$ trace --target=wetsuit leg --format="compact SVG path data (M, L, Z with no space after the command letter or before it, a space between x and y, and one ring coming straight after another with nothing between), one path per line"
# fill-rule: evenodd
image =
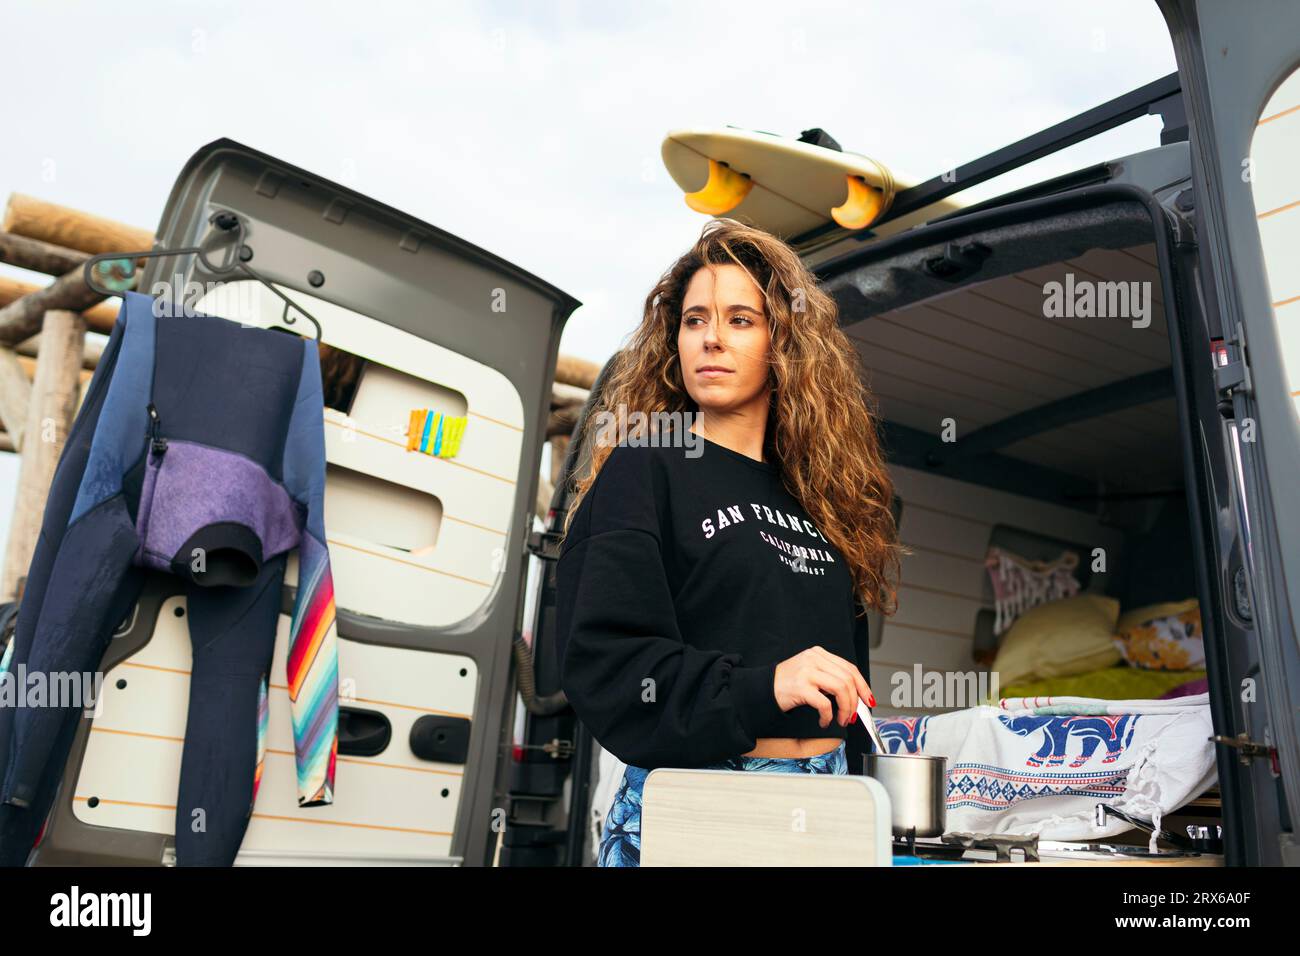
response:
M23 866L41 833L63 780L69 754L85 713L80 707L61 711L55 729L48 731L48 759L38 778L28 807L0 804L0 866ZM115 594L106 619L113 622L104 641L90 651L94 661L88 668L97 666L117 624L126 618L138 598L147 574L142 568L128 568ZM74 775L66 781L68 789L75 787L76 779Z
M282 587L287 555L283 553L263 563L254 583L245 587L187 585L188 623L193 652L189 705L177 803L176 826L177 865L184 866L232 866L251 816L259 772L260 712L264 683L269 677L282 598Z
M43 679L47 689L44 702L29 692L27 705L15 708L9 764L0 797L7 804L30 808L45 768L61 763L51 751L64 717L87 708L79 689L95 685L93 676L119 618L113 615L139 541L124 498L120 494L87 512L69 529L51 570L53 584L47 591L41 612L41 639L32 644L26 665L27 683Z
M31 650L38 620L52 581L56 560L63 553L69 520L86 467L90 449L121 350L126 327L124 317L115 324L64 447L48 495L39 538L27 574L18 613L8 669L16 682L20 674L32 671ZM19 866L26 860L50 807L77 727L80 709L72 709L55 716L46 729L44 744L49 750L47 763L35 780L28 778L27 807L0 802L0 865ZM9 778L15 718L22 712L15 706L0 706L0 782ZM106 614L109 621L103 641L129 610L139 593L139 576L128 574L127 586L118 594ZM96 667L103 642L95 640L87 650L93 662L86 667ZM14 694L25 693L25 689L14 683Z
M51 483L38 541L26 577L15 626L9 671L14 673L19 663L26 664L37 622L51 577L50 573L64 537L89 456L93 437L101 413L111 377L118 358L125 325L119 321L114 326L80 409L70 431ZM7 775L14 708L0 705L0 781Z

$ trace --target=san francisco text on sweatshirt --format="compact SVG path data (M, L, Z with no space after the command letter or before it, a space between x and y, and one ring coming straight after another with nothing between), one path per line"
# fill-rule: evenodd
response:
M753 750L759 737L824 738L847 736L835 720L821 728L817 709L802 703L783 713L775 697L774 681L777 664L816 644L854 663L868 680L867 616L861 616L846 562L783 485L779 468L705 439L702 453L690 458L681 447L643 447L624 443L614 448L581 503L561 547L557 571L557 621L563 688L576 712L603 747L634 767L701 766Z

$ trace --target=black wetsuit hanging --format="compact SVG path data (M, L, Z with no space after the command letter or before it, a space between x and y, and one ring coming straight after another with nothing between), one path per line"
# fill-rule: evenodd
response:
M300 806L332 803L337 744L338 673L333 591L323 520L324 465L323 404L316 342L205 316L156 316L152 297L128 293L56 471L2 678L15 693L0 698L0 863L19 866L30 852L57 789L82 707L20 706L29 675L82 674L96 670L113 631L137 599L147 568L175 574L186 580L188 619L194 659L176 819L177 863L229 865L246 830L262 769L268 679L287 552L299 548L299 579L287 660Z

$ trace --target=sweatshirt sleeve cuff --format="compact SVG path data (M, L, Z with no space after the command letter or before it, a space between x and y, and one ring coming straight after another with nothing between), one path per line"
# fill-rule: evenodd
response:
M731 685L740 719L747 732L756 738L767 735L762 732L777 726L784 715L775 697L774 685L776 662L756 667L736 667L731 672Z

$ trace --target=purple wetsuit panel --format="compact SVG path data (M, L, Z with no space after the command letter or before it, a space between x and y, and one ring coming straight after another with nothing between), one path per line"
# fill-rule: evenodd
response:
M260 539L262 561L297 546L304 517L284 487L270 477L260 465L239 454L199 444L172 439L162 455L150 455L142 488L137 525L141 542L136 563L168 572L181 547L203 528L215 524L239 523L244 525Z

